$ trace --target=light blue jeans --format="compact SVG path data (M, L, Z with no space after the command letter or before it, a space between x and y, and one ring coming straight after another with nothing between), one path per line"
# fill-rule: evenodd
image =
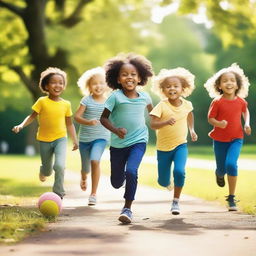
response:
M41 162L40 173L45 176L49 176L51 175L53 170L55 171L55 176L53 188L53 191L61 197L65 196L64 185L64 172L65 168L66 154L67 139L68 138L64 137L51 142L44 142L40 141L39 144L40 148ZM53 161L53 155L54 157L54 164Z
M96 139L96 140L89 142L79 142L79 148L81 159L81 164L82 166L81 171L87 173L89 173L91 169L91 160L100 161L102 155L106 146L107 142L105 139Z

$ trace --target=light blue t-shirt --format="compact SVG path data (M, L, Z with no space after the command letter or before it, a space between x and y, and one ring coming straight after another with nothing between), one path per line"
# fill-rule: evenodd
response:
M117 148L122 148L127 147L136 143L148 142L148 129L145 123L145 109L147 105L152 104L151 99L147 93L143 92L138 92L139 96L136 98L131 99L125 96L122 90L115 90L110 96L105 103L105 107L111 112L110 119L114 126L120 128L124 128L128 131L124 139L119 138L115 133L111 133L111 146Z
M105 128L100 122L98 125L81 125L80 123L79 136L79 141L84 142L89 142L93 141L97 139L104 139L108 141L109 141L110 137L110 131ZM80 104L86 107L85 111L83 114L83 118L87 119L88 120L97 119L95 120L100 120L101 115L105 107L105 104L96 102L91 95L90 96L86 96L82 98Z

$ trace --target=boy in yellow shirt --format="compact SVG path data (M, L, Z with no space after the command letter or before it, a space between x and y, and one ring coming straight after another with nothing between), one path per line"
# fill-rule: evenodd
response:
M182 189L184 185L185 177L185 166L188 154L187 145L187 134L189 129L192 141L197 141L197 135L194 130L194 126L193 107L191 102L183 99L191 94L194 88L194 75L184 68L177 68L169 70L162 69L157 77L155 78L152 90L157 93L164 99L158 103L150 113L151 121L151 128L156 130L157 140L158 179L159 184L170 189L171 166L174 162L173 174L174 178L174 197L171 208L171 212L176 215L180 213L179 204L179 200Z
M39 178L43 183L46 179L46 177L51 175L53 169L55 172L55 179L53 187L53 191L62 198L65 194L63 185L64 181L64 174L66 154L67 137L67 129L73 142L73 150L79 149L75 129L71 118L72 114L71 106L70 102L65 100L60 97L61 93L65 90L67 81L65 72L57 68L50 67L42 72L40 79L39 86L42 92L48 95L38 99L32 107L33 112L25 118L23 122L12 129L16 134L25 127L32 123L38 115L39 128L37 134L37 140L39 141L41 161L42 164L40 168ZM53 155L54 157L54 164L53 161Z

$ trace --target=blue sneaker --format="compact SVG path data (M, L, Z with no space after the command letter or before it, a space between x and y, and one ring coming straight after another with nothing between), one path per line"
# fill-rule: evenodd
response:
M173 200L171 208L171 213L174 215L179 215L180 213L179 202L175 200Z
M125 224L127 224L131 223L132 219L132 211L128 208L123 208L120 215L118 219L119 221Z
M239 202L233 198L236 196L232 195L228 195L230 196L225 196L227 197L226 201L228 202L228 210L231 211L236 211L238 210L236 204L236 202Z

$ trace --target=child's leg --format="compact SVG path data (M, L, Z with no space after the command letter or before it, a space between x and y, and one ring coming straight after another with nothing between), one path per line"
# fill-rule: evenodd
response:
M241 139L236 139L231 142L227 153L226 162L226 168L228 177L229 191L229 195L234 195L235 193L237 178L238 172L238 168L237 163L241 150L243 144L243 140Z
M157 150L157 154L158 170L158 183L160 186L167 187L170 185L171 171L171 165L173 158L173 150L171 151L161 151Z
M129 150L129 148L128 147L122 148L118 148L110 147L110 152L111 172L111 178L110 176L111 183L114 188L120 188L123 184L125 180L126 176L125 175L125 166L127 161Z
M44 176L49 176L52 174L53 158L53 154L54 150L52 144L52 142L41 142L40 140L39 145L41 159L40 174Z
M66 154L67 138L66 137L58 139L52 143L54 143L54 149L55 159L54 163L53 168L55 172L55 178L53 188L53 192L54 192L62 197L65 195L64 186L64 174L65 166Z
M144 155L146 148L146 143L138 143L131 146L130 145L129 155L127 160L126 171L126 185L124 197L126 199L125 208L131 208L132 201L134 200L135 195L137 187L137 182L138 176L137 172L140 164Z
M90 154L91 164L91 174L92 182L91 195L93 195L95 196L97 191L100 175L100 160L106 146L107 141L103 139L98 139L93 142Z
M90 171L90 153L91 143L83 142L79 142L79 148L81 163L81 177L80 186L83 191L86 191L87 187L87 176Z
M214 139L213 144L214 150L216 162L216 175L220 176L218 177L223 177L226 173L225 165L227 152L229 147L229 143L227 142L223 142L215 141Z
M175 186L174 187L174 198L179 199L180 197L181 192L184 185L185 177L185 167L188 153L187 144L182 144L175 148L174 153L173 162L174 160L174 168L173 172L174 178L174 182Z

